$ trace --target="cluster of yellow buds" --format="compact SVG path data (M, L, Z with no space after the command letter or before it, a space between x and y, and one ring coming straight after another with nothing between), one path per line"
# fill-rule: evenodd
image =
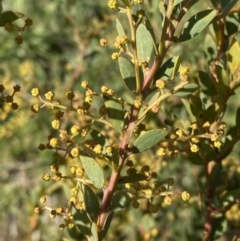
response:
M113 9L117 8L118 5L116 0L109 0L108 3L109 8Z

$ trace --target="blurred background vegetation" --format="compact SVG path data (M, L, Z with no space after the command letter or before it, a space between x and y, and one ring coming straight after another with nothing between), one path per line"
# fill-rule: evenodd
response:
M18 0L3 1L3 11L12 10L21 12L33 20L34 25L25 31L22 36L24 40L22 45L17 46L14 41L17 32L8 33L1 27L0 50L0 83L5 85L6 92L12 93L12 86L16 84L21 85L21 91L16 96L16 101L20 106L18 110L13 112L8 104L1 102L0 115L0 188L1 192L0 203L0 241L32 241L62 240L65 231L58 231L59 220L51 220L47 211L39 217L33 211L39 202L39 198L44 195L48 197L48 204L54 207L66 204L65 194L61 187L53 182L46 183L42 181L42 174L49 170L49 166L54 162L53 153L49 151L39 152L38 144L47 142L47 137L52 131L51 124L54 114L49 110L44 110L37 114L31 113L30 106L38 101L32 97L30 92L33 87L37 87L44 93L50 90L54 92L57 100L64 104L68 104L64 93L73 89L77 97L76 101L81 101L83 91L79 83L87 79L95 91L99 91L102 84L106 85L114 89L118 96L128 98L128 93L122 82L117 63L111 60L113 49L100 47L99 40L104 37L113 43L116 36L115 23L115 16L124 19L121 15L108 9L106 1L70 0L40 1ZM151 215L143 202L141 210L134 210L130 208L120 211L116 214L106 240L196 240L201 240L204 212L199 191L205 183L201 178L201 167L194 165L182 157L172 160L159 160L153 151L136 157L140 165L148 163L159 175L159 181L164 181L169 177L175 177L175 191L187 190L192 196L190 203L184 203L177 198L170 207L161 204L159 213ZM193 40L172 48L167 57L180 54L183 64L188 65L193 74L199 69L206 70L208 63L204 54L204 47L205 31ZM225 162L225 177L233 179L240 174L238 157L240 153L238 145ZM171 99L164 108L172 120L180 118L184 121L189 119L181 104ZM158 1L154 0L145 3L153 20L153 26L158 34L159 18ZM239 232L240 219L234 222L228 221L224 222L225 238L220 240L228 240ZM240 97L235 96L228 108L225 120L229 126L235 125L234 114ZM194 7L190 14L197 10L204 9L210 4L206 1L202 1ZM150 117L148 128L157 127L162 122ZM78 120L71 115L66 120L69 126ZM20 19L14 23L23 26L24 20Z

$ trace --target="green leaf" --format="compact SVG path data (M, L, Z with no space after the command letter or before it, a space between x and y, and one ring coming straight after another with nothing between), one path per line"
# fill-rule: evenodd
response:
M238 29L239 25L240 17L239 13L236 13L232 14L226 17L226 35L229 36L234 35L232 34L238 33Z
M100 207L98 199L96 195L92 189L87 185L84 185L84 200L87 214L88 214L92 222L96 222L97 220Z
M95 127L92 127L92 129L89 134L90 138L91 137L90 139L95 140L93 141L97 144L100 144L103 148L104 149L107 145L108 147L109 143L105 137L106 136L104 136L98 131L93 128ZM101 123L99 128L101 128L102 127L103 129L103 124L102 126ZM88 135L87 135L85 139L88 139Z
M217 57L217 52L218 54L216 43L212 36L209 34L207 34L205 39L204 42L204 51L205 57L207 62L210 63L215 61Z
M111 211L107 217L102 230L101 236L102 240L106 235L111 223L114 213L113 210L112 213Z
M88 217L87 213L85 211L81 211L77 210L74 208L72 208L72 212L75 223L77 227L80 231L81 233L85 235L89 235L90 234L91 222Z
M175 78L179 69L181 60L180 56L174 56L166 61L160 68L157 72L155 76L155 83L156 81L156 80L161 79L166 80L170 79L171 80Z
M198 74L198 78L201 90L203 93L209 96L212 96L214 88L213 81L211 78L211 77L208 73L201 71L199 71Z
M122 77L126 85L132 92L136 90L136 85L135 72L133 64L126 58L121 56L118 59L119 67L121 74Z
M199 116L202 116L202 102L200 97L198 96L200 95L191 95L189 99L191 111L194 116L195 116L197 120L201 117Z
M113 196L112 201L112 206L111 206L113 210L117 211L128 207L131 201L131 199L128 193L124 192L118 192Z
M10 23L15 21L16 20L25 16L25 15L19 12L10 11L6 11L6 12L1 13L0 18L0 27L4 26L6 23Z
M96 223L92 223L91 230L91 235L90 240L93 241L99 241L98 233L98 229Z
M191 39L197 35L207 27L217 15L217 10L206 10L199 12L193 16L184 24L182 33L178 38L177 40L180 42L186 41L190 39Z
M181 98L182 103L183 101L184 106L192 121L196 121L196 117L194 116L192 112L190 103L187 99L183 98Z
M228 86L230 85L230 79L228 75L225 70L226 69L224 69L220 66L219 65L215 65L215 67L218 83L219 81L219 85ZM225 87L224 90L226 89Z
M190 95L194 92L199 89L199 86L196 84L188 84L186 85L178 90L177 89L176 93L173 94L176 96L177 96L181 97Z
M196 165L203 165L204 163L200 155L198 154L200 153L194 153L190 152L188 155L190 162Z
M150 33L147 29L145 25L141 23L138 27L136 33L136 43L138 58L139 61L149 61L151 57L153 49L153 42L152 37Z
M141 173L136 173L136 174L128 176L122 177L119 181L118 183L120 184L131 183L145 180L147 179L145 175Z
M219 16L219 18L221 18L226 17L226 16L228 13L234 6L238 1L239 0L232 0L228 1L224 1L225 6L223 6L223 9Z
M207 122L208 120L211 123L213 123L215 120L218 114L218 112L220 108L218 104L217 103L213 103L213 104L209 106L206 110L203 111L203 123Z
M116 27L118 35L119 36L126 36L126 34L124 30L120 21L118 20L120 19L116 19Z
M109 120L113 127L114 129L120 133L122 132L124 119L124 113L122 105L117 101L115 100L109 100L105 101L105 107L106 105Z
M137 139L134 144L134 148L133 146L132 151L134 153L139 153L144 151L152 147L161 141L168 133L166 130L160 129L155 129L148 131L140 135Z
M93 158L86 156L81 155L80 159L81 161L81 163L89 179L93 184L95 187L99 189L103 187L104 183L104 175L103 171L101 167Z
M238 42L237 42L235 38L232 39L234 40L232 40L230 48L228 52L228 58L227 56L228 61L228 65L230 69L231 74L234 75L235 72L239 66L240 62L240 57L239 59L240 53L240 46Z
M236 83L232 90L235 95L239 94L240 92L240 83Z

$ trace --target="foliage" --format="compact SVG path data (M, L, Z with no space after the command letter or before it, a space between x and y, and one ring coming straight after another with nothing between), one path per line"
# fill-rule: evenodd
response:
M239 36L238 29L240 4L236 1L195 1L183 0L157 1L125 0L119 1L109 0L108 7L113 11L112 16L104 4L99 3L87 7L94 9L93 19L79 16L77 9L85 9L88 3L71 1L50 4L54 10L61 9L62 19L33 2L32 8L37 7L53 21L48 27L54 29L46 31L36 19L36 39L23 42L22 48L29 49L34 48L29 59L22 62L19 66L19 73L25 84L22 96L30 102L33 114L27 111L29 104L19 99L24 109L16 111L27 113L21 126L17 122L16 129L27 124L31 117L35 124L25 129L28 135L33 132L34 145L38 139L44 140L37 146L41 152L39 160L31 144L25 151L26 158L32 157L37 159L29 168L44 165L43 182L37 184L34 173L32 188L29 187L30 178L27 185L30 210L37 206L32 216L31 235L40 230L42 240L46 240L53 235L65 236L64 240L191 240L237 240L239 236L239 191L238 142L240 138L239 127L240 110L235 108L239 90ZM46 222L44 216L48 211L51 219L58 220L59 229L66 231L49 233L42 231L44 227L39 218ZM24 131L18 133L12 126L14 134L2 133L3 142L15 135L22 138ZM104 57L113 47L112 60L110 64ZM7 97L3 95L3 114L8 103ZM7 126L10 118L7 113L2 125ZM35 78L39 79L38 83L28 83ZM115 18L116 32L111 28ZM7 66L2 68L6 78ZM15 85L14 93L21 88ZM27 91L36 98L28 97ZM86 24L83 29L78 22ZM95 9L101 6L102 13ZM17 150L17 159L21 152ZM31 139L25 138L30 144ZM96 40L100 40L100 47Z

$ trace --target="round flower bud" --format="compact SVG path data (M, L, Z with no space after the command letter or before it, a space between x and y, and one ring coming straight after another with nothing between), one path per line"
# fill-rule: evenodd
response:
M37 96L41 93L40 92L38 88L33 88L31 91L32 96L36 97Z
M74 174L75 172L76 174L76 171L77 167L75 166L71 166L70 168L70 172Z
M25 25L28 27L29 27L33 24L33 20L29 18L28 17L25 21Z
M51 91L47 91L49 92L45 93L45 98L48 100L52 101L54 97L54 93Z
M169 196L165 196L164 201L165 204L170 205L172 202L172 198Z
M46 146L45 145L41 143L42 144L39 144L38 148L41 152L42 151L46 149Z
M114 52L111 56L112 59L114 60L118 60L119 56L119 53L118 52Z
M148 189L144 189L143 191L145 195L147 198L151 198L153 195L153 190L150 188L146 188Z
M97 154L101 154L103 149L102 145L98 144L95 146L93 151Z
M43 174L42 178L44 181L48 181L52 178L51 177L49 173L44 173L46 174Z
M57 215L58 214L62 214L64 212L64 208L62 207L58 207L56 210Z
M175 130L177 131L175 132L178 137L182 137L183 135L184 134L182 129L177 129L179 130Z
M14 84L13 89L15 92L19 92L21 88L19 85L15 85Z
M80 149L76 147L71 150L71 155L74 157L78 157L80 154Z
M57 119L56 119L52 121L51 124L53 129L59 129L61 125L60 121Z
M78 194L79 190L75 187L70 190L71 195L76 196Z
M76 170L76 175L81 176L83 176L84 172L84 169L80 167L79 166Z
M150 207L150 211L153 213L157 213L159 209L158 208L156 205L151 204Z
M215 141L214 144L215 147L219 149L221 147L222 143L219 141Z
M72 91L68 91L66 94L66 96L68 100L72 100L75 96L75 95Z
M158 81L157 79L155 86L160 89L164 89L166 86L166 81L165 81L161 79L159 79Z
M104 86L101 87L101 92L106 93L108 89L108 87Z
M52 210L50 213L50 218L55 218L57 214L56 211L57 210Z
M134 101L134 105L137 109L141 108L142 104L140 100L136 100Z
M211 140L211 141L215 142L218 138L218 135L216 134L212 134L210 138Z
M57 147L59 143L59 140L56 138L51 138L49 142L49 145L52 147Z
M20 36L17 36L15 39L15 43L19 45L22 44L23 40L24 39Z
M160 147L157 152L158 155L161 156L165 156L166 154L166 152L164 148Z
M5 30L9 32L13 32L14 30L14 25L12 23L8 22L4 25Z
M100 45L103 46L107 46L108 42L106 39L102 38L100 41Z
M39 214L41 210L40 207L35 207L34 209L34 213L35 213Z
M17 110L18 108L19 107L17 103L13 102L12 101L11 108L13 110Z
M140 205L138 201L134 199L131 204L134 209L138 209Z
M131 167L133 166L133 161L131 160L127 160L126 165L126 166Z
M106 146L105 151L107 154L111 154L112 152L112 147L110 146Z
M191 152L195 152L194 153L199 151L199 149L198 145L194 144L192 144L190 148Z
M81 87L85 89L88 88L89 84L88 81L84 80L83 82L82 80Z
M190 199L190 194L188 192L184 191L184 193L183 191L181 195L184 202L185 201L186 201Z
M64 229L66 225L64 224L60 224L59 227L60 230L63 230Z
M93 99L91 96L86 96L85 98L85 102L90 103L94 100Z
M76 125L74 125L70 128L72 129L70 130L73 135L75 135L79 134L79 132L80 128Z
M109 0L108 3L108 7L112 9L118 8L117 7L118 5L116 0Z
M197 122L192 122L190 126L193 130L197 129Z
M179 71L180 75L188 75L189 73L189 67L187 66L181 66Z
M174 179L173 178L169 178L167 179L167 183L169 186L173 186L174 184Z
M41 202L39 203L45 204L46 202L46 197L41 197L39 201Z
M13 96L7 95L5 98L6 103L12 103L13 101Z

